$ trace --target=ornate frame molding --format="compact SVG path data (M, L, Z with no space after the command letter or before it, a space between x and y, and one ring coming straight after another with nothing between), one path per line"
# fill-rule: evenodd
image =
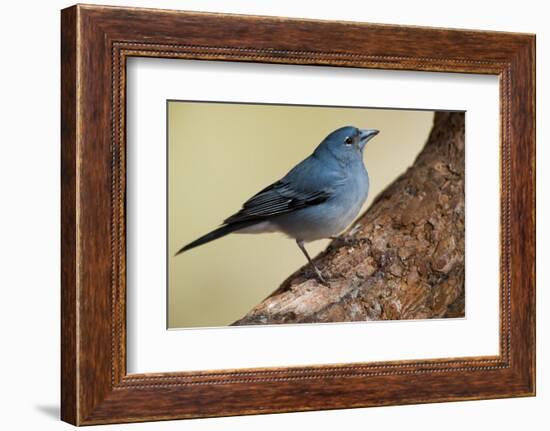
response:
M74 424L90 424L383 405L533 395L535 374L534 277L535 233L534 112L534 35L259 17L79 5L62 10L62 419ZM141 374L126 374L125 193L126 58L136 56L431 71L494 74L500 76L501 130L501 301L500 354L495 357L446 358L431 360L217 371ZM327 36L335 31L345 35L337 42ZM343 45L353 46L355 50L342 50ZM205 34L203 27L218 29ZM250 398L252 391L262 396Z

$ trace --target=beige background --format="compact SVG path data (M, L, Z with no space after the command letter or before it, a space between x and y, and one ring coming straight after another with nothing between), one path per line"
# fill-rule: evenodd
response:
M408 167L425 143L433 122L433 112L377 109L208 103L169 101L168 109L168 327L173 328L227 325L241 317L251 308L275 289L291 273L307 262L294 241L279 234L246 235L232 234L174 257L175 252L184 245L219 226L223 219L237 211L245 200L282 176L297 163L309 155L328 132L345 125L379 129L381 133L366 145L365 163L369 173L371 186L364 210L368 207L376 195ZM324 248L329 241L324 240L305 244L312 257Z

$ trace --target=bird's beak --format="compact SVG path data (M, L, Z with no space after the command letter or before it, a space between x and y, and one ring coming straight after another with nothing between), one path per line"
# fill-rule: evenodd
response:
M359 138L359 144L361 151L369 140L370 140L379 133L379 130L373 129L360 129Z
M379 133L379 130L373 129L360 129L360 140L363 141L363 140L368 141Z

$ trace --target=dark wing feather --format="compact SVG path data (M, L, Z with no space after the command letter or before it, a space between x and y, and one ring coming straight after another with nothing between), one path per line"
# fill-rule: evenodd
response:
M301 191L294 189L287 183L283 181L278 181L262 190L245 202L241 210L235 214L224 220L224 224L231 224L255 220L260 221L266 218L287 213L324 202L330 197L330 193L326 191Z

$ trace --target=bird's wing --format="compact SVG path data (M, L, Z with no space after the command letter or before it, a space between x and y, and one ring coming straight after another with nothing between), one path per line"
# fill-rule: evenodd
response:
M319 204L327 200L331 195L330 190L323 190L311 191L299 190L291 185L283 179L272 184L259 192L244 203L242 209L235 214L224 220L224 224L231 224L245 221L260 220L273 216L287 213L310 206Z

